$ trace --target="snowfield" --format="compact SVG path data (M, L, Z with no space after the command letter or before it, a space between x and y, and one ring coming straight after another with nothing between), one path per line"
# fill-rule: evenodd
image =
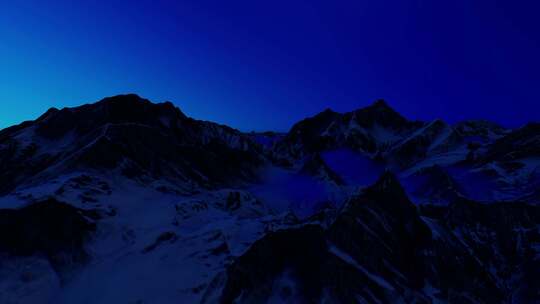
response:
M49 184L17 191L17 197L31 197L35 200L55 195L61 200L82 209L114 210L114 214L98 220L98 228L86 248L92 257L90 263L81 267L76 266L64 283L48 264L47 260L36 257L2 260L0 283L0 303L197 303L203 300L211 302L211 298L219 295L219 286L212 286L213 280L217 279L234 256L240 255L267 230L280 227L280 216L267 208L248 193L241 190L226 189L189 196L164 193L121 177L111 178L87 174L74 174L56 179ZM5 208L21 207L23 201L13 196L0 198L0 204ZM93 181L87 184L74 186L70 183L81 176ZM100 193L94 190L100 183L109 185L111 193ZM65 189L61 195L54 194L61 188Z

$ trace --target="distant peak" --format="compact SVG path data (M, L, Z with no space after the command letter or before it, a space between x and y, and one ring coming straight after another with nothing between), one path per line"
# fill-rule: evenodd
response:
M332 110L332 109L328 107L329 108L327 108L323 111L321 112L324 113L336 113L336 112Z
M140 102L149 103L150 101L146 99L142 98L138 95L133 93L128 93L130 94L124 94L107 97L99 101L98 103L106 103L104 104L113 103L127 103Z
M147 99L143 98L136 94L130 93L131 94L126 94L107 97L98 102L97 105L103 105L108 108L112 107L116 108L120 107L126 111L135 111L135 108L140 108L140 110L149 114L153 112L154 114L158 111L165 115L173 113L177 115L182 118L186 118L186 115L170 101L167 101L159 103L154 103Z
M372 105L373 107L386 108L390 108L390 107L387 102L383 99L377 99Z
M149 126L159 127L166 126L166 127L177 126L179 122L188 118L181 111L170 102L158 103L154 103L135 94L123 94L104 98L95 103L82 105L77 107L69 108L65 108L59 111L52 109L40 117L38 131L42 135L48 138L58 138L75 129L79 134L83 134L107 124L121 124L130 123Z
M43 114L39 117L38 117L37 121L41 121L60 111L60 110L54 107L51 107Z
M326 109L321 112L320 112L313 117L333 117L340 114L334 111L330 108L326 108Z
M397 113L388 103L388 102L383 99L378 99L368 106L359 109L353 112L357 112L386 113Z
M173 103L169 101L165 101L164 103L163 101L163 105L167 107L175 107Z
M379 99L367 107L361 108L350 113L353 119L355 119L361 126L366 127L373 127L374 125L378 125L391 128L398 129L405 127L410 126L410 122L406 118L402 116L396 111L388 105L386 101L382 99Z
M378 99L369 106L364 109L368 109L370 111L382 112L387 113L393 113L398 114L398 112L391 107L388 102L383 99Z

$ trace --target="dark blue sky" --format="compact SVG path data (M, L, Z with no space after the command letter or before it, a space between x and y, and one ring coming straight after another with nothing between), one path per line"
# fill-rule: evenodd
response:
M95 101L109 95L132 92L155 101L171 100L190 116L228 124L243 130L287 130L295 121L330 107L338 111L346 111L367 105L377 98L383 98L404 115L416 119L442 118L450 122L471 118L487 118L513 127L540 117L540 1L431 1L200 1L88 1L0 1L0 128L36 117L50 107L72 106Z

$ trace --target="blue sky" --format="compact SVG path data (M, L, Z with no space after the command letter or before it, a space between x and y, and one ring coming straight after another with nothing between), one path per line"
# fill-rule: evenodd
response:
M340 112L362 107L381 97L407 117L418 119L442 118L450 122L473 118L486 118L512 127L540 118L540 20L536 15L540 8L538 1L308 1L69 1L0 1L0 128L37 117L50 107L72 106L95 101L107 96L124 93L136 93L154 101L170 100L192 117L225 123L242 130L287 130L294 122L329 107Z

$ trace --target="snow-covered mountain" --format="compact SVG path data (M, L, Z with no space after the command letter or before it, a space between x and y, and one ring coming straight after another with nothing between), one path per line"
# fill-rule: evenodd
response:
M226 126L189 118L171 103L154 103L134 95L120 95L75 108L51 109L37 119L0 131L0 303L537 303L540 299L538 280L540 269L540 125L534 122L513 130L485 121L468 121L453 125L437 119L431 122L410 121L396 112L384 100L346 114L328 110L296 123L288 133L244 133Z
M415 185L416 177L428 168L437 166L462 188L462 194L471 198L484 201L503 200L515 200L525 196L537 203L534 199L540 180L540 150L538 123L530 123L520 128L509 130L490 122L474 120L451 125L439 119L430 122L410 121L395 111L385 102L380 100L365 108L342 114L327 110L294 125L288 134L274 143L272 150L272 158L276 164L287 164L293 167L301 167L303 162L309 161L315 155L323 155L345 150L350 154L365 158L371 165L358 166L358 171L367 166L377 166L389 169L399 175L410 194L421 191L421 185ZM350 163L355 161L343 158L342 163ZM433 199L424 195L423 199L429 202ZM374 182L377 175L373 175L369 182ZM335 159L329 162L336 163Z
M325 150L341 148L349 148L361 152L373 154L386 148L396 142L404 136L408 135L424 125L423 123L409 121L389 107L386 102L379 100L369 107L342 114L328 109L314 116L303 120L294 125L288 134L276 144L274 149L276 158L283 158L291 160L297 159L314 152L320 152Z

